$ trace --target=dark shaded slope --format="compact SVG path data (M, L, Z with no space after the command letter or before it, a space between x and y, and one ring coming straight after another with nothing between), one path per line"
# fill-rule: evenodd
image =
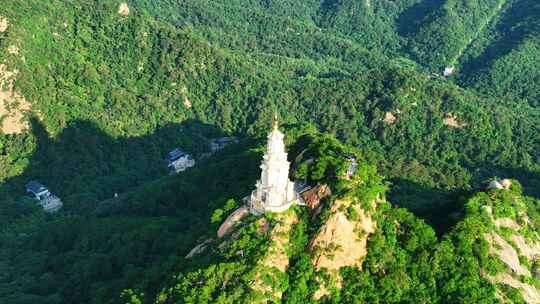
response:
M440 71L446 66L451 66L455 65L457 61L468 46L482 33L485 28L500 11L505 3L505 0L488 0L474 1L446 0L440 8L433 11L423 20L415 34L410 40L409 49L415 60L433 70Z
M256 161L259 157L257 152L249 150L245 145L230 147L217 156L208 158L183 174L172 176L155 174L163 171L159 159L151 158L152 150L159 155L159 141L178 136L188 146L202 144L201 137L180 126L168 126L149 136L118 140L84 122L74 123L53 139L40 137L38 149L31 158L26 172L7 183L16 187L25 177L39 177L44 179L56 193L60 194L65 203L64 207L57 215L48 215L35 206L35 201L22 198L13 190L14 199L2 199L0 213L3 219L0 240L0 301L7 303L119 303L122 290L134 285L153 295L174 271L188 269L189 263L182 258L208 230L209 219L213 210L232 198L238 199L250 189L257 173ZM90 155L71 155L66 149L83 150L73 137L73 133L86 136L77 138L87 144L100 143L88 151ZM111 193L128 187L129 191L113 198ZM10 207L20 209L10 214L6 211ZM34 127L34 132L42 132L39 128ZM102 202L102 196L111 198ZM182 129L181 134L173 132ZM46 153L57 152L52 156Z
M540 57L540 5L537 1L518 0L511 2L509 7L495 24L489 28L465 54L461 64L459 79L463 85L472 86L484 94L501 98L515 98L528 102L534 106L538 106L540 88L538 85L540 78L538 73Z

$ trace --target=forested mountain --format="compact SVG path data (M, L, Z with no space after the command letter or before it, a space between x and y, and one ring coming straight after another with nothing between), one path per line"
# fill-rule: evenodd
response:
M517 179L523 187L523 196L540 197L540 5L533 0L405 0L278 1L260 0L151 0L115 1L5 0L0 7L0 222L0 303L117 303L124 288L145 293L144 300L152 302L174 273L181 277L211 264L214 255L203 261L186 261L183 256L206 234L215 232L217 222L206 228L214 208L230 212L256 181L260 139L266 134L273 112L279 113L291 145L303 133L329 135L362 154L362 159L387 179L388 212L432 232L425 236L425 252L454 240L469 211L464 207L486 180L495 176ZM240 136L241 143L179 175L167 176L165 154L178 146L199 158L209 152L209 139L230 134ZM64 209L55 216L45 215L24 193L25 182L35 179L42 181L64 200ZM403 296L353 298L345 292L332 301L359 302L406 302L418 297L403 286ZM425 292L433 295L426 303L473 301L470 293L457 296L448 290L438 293L433 285ZM371 276L351 289L378 286L380 278ZM489 291L485 299L491 299L496 289L484 277L479 284ZM441 76L445 67L455 67L450 77ZM390 203L410 210L414 214L390 208ZM439 284L443 277L431 278L433 284ZM468 256L466 250L455 256Z
M298 167L307 166L297 178L306 177L308 181L331 186L332 194L320 198L324 207L322 213L303 206L278 215L268 214L260 218L250 216L237 225L234 231L220 238L210 234L204 236L206 247L192 259L200 263L199 269L184 272L175 277L171 286L156 296L154 303L396 303L534 303L539 299L538 262L534 259L540 239L534 227L538 227L538 200L522 196L520 184L513 180L506 190L491 190L470 194L465 204L463 219L441 238L437 238L434 230L405 209L390 206L384 197L385 186L375 170L361 156L359 169L351 181L340 178L346 166L341 153L350 150L331 139L317 136L308 141ZM124 295L134 303L145 298L129 289ZM356 265L349 256L361 257L361 266ZM328 240L329 233L346 234L333 236Z

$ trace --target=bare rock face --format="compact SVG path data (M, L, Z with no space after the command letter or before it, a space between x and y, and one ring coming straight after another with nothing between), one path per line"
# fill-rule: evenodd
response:
M350 199L342 199L334 202L332 206L332 214L319 230L308 246L308 250L312 251L312 262L317 270L326 269L334 278L338 288L341 288L341 277L339 274L339 269L346 266L355 267L361 267L363 259L367 253L367 242L369 235L375 231L376 227L376 223L358 204L354 204ZM320 289L313 295L316 300L328 294L328 287L321 282ZM347 213L350 206L356 215L353 220Z
M9 22L8 19L1 16L0 17L0 33L6 32L9 26Z
M527 268L520 264L519 253L505 240L498 234L493 233L483 235L490 245L490 252L498 256L499 259L504 263L515 273L519 275L523 275L530 276L531 274Z
M466 126L466 124L459 122L457 116L450 113L446 115L446 116L443 120L443 124L450 127L457 128L462 128Z
M383 121L386 124L390 125L394 123L395 123L396 119L397 119L395 115L391 112L386 112Z
M525 303L530 304L540 304L540 289L533 280L537 278L537 267L540 255L540 236L536 233L537 229L535 222L530 219L527 213L526 200L510 192L508 198L515 207L515 214L505 212L508 216L502 216L501 212L494 212L494 208L502 202L494 199L493 206L483 206L482 208L493 224L489 230L482 234L489 247L489 255L505 265L496 272L488 271L483 271L482 275L496 286L496 292L499 299L504 303L508 303L504 290L499 286L504 285L512 287L521 294ZM508 179L498 180L492 180L493 187L501 192L512 187L512 181ZM494 193L498 195L503 193Z
M0 64L0 130L6 134L17 134L22 132L29 127L28 123L25 119L25 113L29 111L31 106L29 102L25 98L15 91L14 86L14 82L18 72L16 71L9 71L4 64Z
M118 10L118 14L122 15L123 16L128 16L130 12L130 10L128 4L124 2L120 4Z
M516 279L517 276L522 277L530 277L534 275L525 264L521 261L526 259L529 263L533 263L540 255L540 241L537 236L531 239L524 236L522 231L524 227L511 218L498 218L492 220L497 228L505 228L507 232L505 237L495 231L483 235L489 246L489 253L497 258L508 267L508 271L503 271L493 275L486 274L487 278L494 283L508 285L520 291L526 303L531 304L540 303L540 291L533 285ZM525 214L521 214L520 217L526 223L530 221Z

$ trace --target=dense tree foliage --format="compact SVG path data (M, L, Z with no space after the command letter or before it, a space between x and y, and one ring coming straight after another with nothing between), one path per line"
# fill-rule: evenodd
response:
M467 188L473 183L498 173L496 169L522 169L524 175L538 171L538 111L524 105L514 106L506 102L494 104L492 99L484 99L445 82L422 74L400 61L393 61L335 34L324 32L297 32L279 31L271 24L251 22L247 31L227 31L215 36L207 36L218 25L195 22L196 12L212 13L220 8L217 4L187 2L183 10L170 10L171 19L194 23L175 28L169 24L153 20L135 7L129 17L119 16L113 3L87 3L70 6L60 12L55 2L28 3L34 10L16 10L16 3L9 2L6 16L14 20L4 44L19 43L23 56L8 55L10 65L20 70L17 86L33 104L33 109L40 115L46 130L54 136L74 121L87 120L114 138L146 135L165 125L191 118L217 126L224 131L261 135L273 108L277 108L285 121L293 123L309 121L316 124L319 129L336 135L345 142L364 147L378 155L379 168L388 176L411 180L430 187ZM30 134L2 137L5 170L2 179L20 174L28 163L38 141ZM268 15L267 9L279 16L296 5L288 2L236 10L242 2L232 2L221 6L230 7L235 18L225 20L220 10L214 21L227 22L229 28L239 28L247 13ZM251 51L223 43L237 40L246 47L245 38L255 34L259 43L268 43L272 32L285 36L275 38L280 44L248 47ZM459 129L444 125L442 119L454 114L464 127ZM50 29L38 39L32 38L26 23L39 33L39 28ZM304 26L308 17L299 13L291 22L297 26ZM55 12L49 19L34 18L43 8ZM157 13L169 7L166 2L156 2L152 7ZM388 112L397 117L395 123L382 122ZM210 45L202 36L219 46ZM533 185L537 178L527 178ZM255 29L267 32L252 34Z
M237 291L250 281L248 268L258 257L248 255L242 260L217 253L188 262L183 258L189 249L209 236L254 184L260 150L249 150L266 132L274 111L279 112L293 156L307 149L318 162L296 168L296 177L312 183L325 182L344 191L334 176L345 169L342 153L357 153L367 186L351 192L365 198L387 188L377 170L391 182L388 200L411 210L435 227L442 240L437 240L433 229L404 209L393 209L388 202L379 207L380 229L370 241L365 271L344 268L344 276L356 279L328 301L413 303L416 297L431 302L491 302L495 287L477 275L480 267L489 263L479 234L486 228L474 215L454 226L472 191L490 176L508 176L522 180L525 194L540 196L539 23L540 4L530 0L295 1L238 0L128 1L130 15L121 16L116 1L6 0L0 6L0 17L9 20L8 30L0 33L0 61L10 71L18 71L15 87L31 104L29 131L13 135L0 134L0 264L0 303L117 303L122 289L131 288L124 296L151 302L173 273L178 273L178 302L189 292L200 303L220 297L219 285L207 285L203 294L190 283L199 278L235 277L239 285L222 293L230 302L254 296ZM283 282L286 302L300 303L313 293L316 274L301 251L314 227L297 229L292 266ZM26 181L40 179L65 201L65 208L57 216L44 215L32 200L23 196ZM180 176L168 176L164 157L172 147L181 147L201 160L195 168ZM245 139L240 145L207 159L208 139L234 133ZM265 246L247 225L239 250ZM437 76L446 65L456 65L456 75L447 79ZM509 287L507 297L518 298Z
M200 163L197 168L178 176L166 176L117 197L102 201L91 206L84 204L83 197L66 198L65 210L57 215L45 215L36 207L29 209L35 204L31 199L13 201L14 208L26 210L24 216L20 210L16 219L10 218L11 224L4 223L0 243L0 266L4 274L0 279L0 296L6 303L118 303L122 289L132 287L154 294L174 271L191 267L184 257L200 238L213 232L219 222L209 226L213 210L230 204L230 198L240 198L247 193L256 177L256 166L259 154L242 146ZM204 184L205 192L199 189Z
M460 83L471 86L488 96L493 96L498 99L516 101L523 100L534 106L538 106L540 88L538 87L539 81L538 66L540 50L540 18L540 4L535 1L510 1L502 15L489 25L486 30L465 53L461 61Z

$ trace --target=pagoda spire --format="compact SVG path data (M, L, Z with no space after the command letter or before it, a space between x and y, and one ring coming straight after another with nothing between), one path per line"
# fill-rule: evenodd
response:
M263 157L261 165L261 176L256 185L256 189L252 192L249 205L250 209L253 214L261 214L265 212L282 212L286 210L298 199L294 189L294 183L288 178L289 172L290 164L287 160L287 155L284 142L284 134L280 132L277 117L277 113L274 114L273 129L268 135L267 140L267 150Z

